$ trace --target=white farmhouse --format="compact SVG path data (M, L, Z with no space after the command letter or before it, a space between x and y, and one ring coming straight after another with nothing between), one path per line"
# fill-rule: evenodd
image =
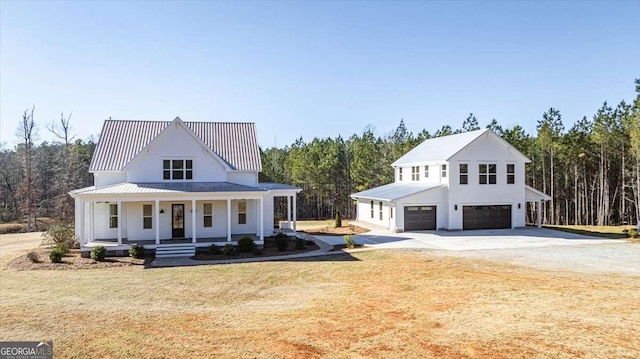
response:
M551 199L545 194L525 185L525 164L531 161L506 141L489 129L474 131L426 140L393 163L395 182L350 195L357 201L357 220L394 231L434 230L438 229L457 230L512 228L525 226L525 203L536 202L539 210L543 201ZM540 210L536 222L540 227Z
M196 246L205 247L213 243L221 244L234 243L242 236L249 235L259 244L263 244L264 237L272 235L274 228L274 196L287 197L287 215L289 228L296 229L296 195L301 189L290 185L258 182L258 174L261 170L260 154L254 123L183 122L179 117L172 121L105 121L89 170L94 176L94 186L75 190L69 193L75 200L75 231L82 248L86 250L97 245L103 245L112 250L125 250L137 242L151 248L181 244L180 250L193 253Z

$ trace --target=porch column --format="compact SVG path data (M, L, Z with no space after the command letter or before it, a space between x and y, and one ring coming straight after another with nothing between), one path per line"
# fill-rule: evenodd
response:
M264 219L263 221L264 213L264 202L263 198L259 198L259 226L258 224L259 231L259 240L262 241L264 240L264 227L263 229L264 223Z
M85 209L85 202L81 200L77 199L76 202L76 209L75 207L76 214L75 218L76 224L76 234L78 235L80 243L87 243L87 238L85 228L85 219L86 214Z
M227 199L227 241L230 242L231 242L231 199Z
M156 199L155 202L155 218L156 222L155 226L156 230L155 237L155 244L158 245L160 244L160 201Z
M288 195L287 198L287 217L288 227L289 231L292 227L291 224L291 196Z
M121 200L117 200L117 210L118 236L117 241L118 245L122 245L122 222L123 218L122 217L122 204Z
M196 231L196 200L194 199L192 199L192 243L196 244L196 236L197 238Z
M94 227L95 221L95 201L91 201L93 202L90 202L90 207L89 228L89 236L87 240L88 241L92 241L94 240L95 232L95 225Z
M540 228L541 228L542 206L543 201L541 200L540 200L535 203L537 203L536 208L537 206L537 227Z
M297 233L297 195L293 195L293 229L294 237Z

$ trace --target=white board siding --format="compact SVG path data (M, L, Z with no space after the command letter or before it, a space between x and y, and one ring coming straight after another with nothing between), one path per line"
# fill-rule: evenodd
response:
M504 144L482 135L475 141L467 146L452 158L450 167L449 218L448 228L452 230L461 230L463 225L463 214L462 207L466 205L512 205L512 227L521 227L525 225L525 165L520 156L509 150ZM496 184L479 184L479 164L496 164ZM459 185L459 163L468 163L468 185ZM507 164L515 164L515 184L507 184ZM459 207L455 211L455 205Z
M193 179L185 181L202 182L227 182L227 176L225 166L209 152L190 134L181 126L172 125L161 134L144 150L125 167L127 172L127 182L158 182L169 181L163 179L163 159L189 159L193 161Z
M258 172L248 172L232 171L227 172L227 182L248 186L253 187L257 187L258 183Z
M109 205L118 203L114 201L109 203L95 203L94 212L94 233L95 239L113 239L118 237L118 228L109 228ZM127 217L130 211L128 209L126 202L122 202L121 209L118 217L118 223L122 228L121 232L122 238L127 238Z
M447 200L447 196L448 192L445 187L441 187L430 190L405 197L396 201L396 207L394 214L395 226L394 230L402 232L404 229L404 207L408 206L423 205L436 206L436 229L447 228L448 221Z
M394 226L389 216L390 215L389 211L390 205L387 201L382 201L382 221L380 218L380 200L373 200L374 204L374 215L372 219L371 214L371 200L363 199L359 199L357 205L357 209L358 221L369 223L386 228L392 230ZM395 209L394 210L394 217L396 216Z
M94 181L95 187L99 187L122 183L126 182L127 178L126 172L94 172Z

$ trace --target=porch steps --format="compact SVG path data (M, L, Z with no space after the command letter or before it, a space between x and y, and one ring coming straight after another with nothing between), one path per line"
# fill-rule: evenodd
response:
M156 248L155 258L159 258L180 257L191 257L195 255L196 248L194 244L190 243L186 244L161 245Z

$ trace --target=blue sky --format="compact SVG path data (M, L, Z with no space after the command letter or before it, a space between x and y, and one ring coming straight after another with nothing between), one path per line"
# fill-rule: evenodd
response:
M184 121L255 121L261 146L286 146L299 137L351 136L371 124L381 136L395 129L402 117L410 131L417 132L424 128L433 133L445 123L457 128L471 111L484 127L493 117L505 126L521 125L530 133L546 108L559 108L566 128L584 115L591 116L605 99L614 105L624 98L628 103L635 97L633 80L640 77L640 1L486 2L197 2L30 2L0 1L0 141L12 147L23 110L35 104L40 140L52 139L43 126L72 111L72 130L81 138L99 134L104 119L171 120L179 115Z

